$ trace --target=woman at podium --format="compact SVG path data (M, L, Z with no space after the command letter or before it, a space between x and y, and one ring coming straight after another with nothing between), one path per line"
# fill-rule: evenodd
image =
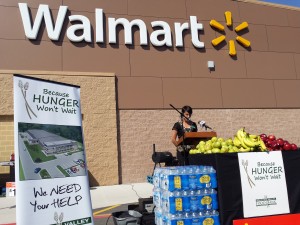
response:
M197 126L195 122L194 122L190 119L192 115L193 111L191 107L189 106L185 106L181 108L181 112L180 121L176 122L173 127L172 130L172 135L171 140L173 144L177 147L177 160L178 158L179 165L189 165L188 158L189 150L194 146L186 145L185 145L184 141L178 145L178 141L182 136L184 140L184 133L189 132L197 132Z

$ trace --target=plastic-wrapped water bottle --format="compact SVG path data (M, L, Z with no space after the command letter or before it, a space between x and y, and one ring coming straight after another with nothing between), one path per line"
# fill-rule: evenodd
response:
M170 210L171 208L170 212L172 213L176 213L181 212L183 211L183 207L182 194L180 191L175 191L174 194L174 202L171 203L174 203L174 207L171 207L171 204L170 206Z
M197 166L191 166L187 169L189 184L189 189L193 190L197 188L197 171L199 167Z
M216 171L212 168L214 167L208 166L204 166L203 169L202 173L199 180L200 184L199 183L200 188L216 188L217 186Z
M208 172L210 176L211 180L211 188L217 188L217 182L216 171L212 166L208 168Z
M160 187L160 175L162 171L162 168L159 167L155 169L153 176L153 183L154 187Z
M161 200L161 189L160 189L156 187L154 187L153 192L153 202L156 207L156 208L160 208L162 207Z
M215 210L213 210L211 214L212 218L214 221L214 225L220 225L220 223L219 212Z
M178 191L171 192L167 191L164 191L162 197L162 205L163 213L167 214L168 213L175 214L178 212L182 212L183 210L182 200L181 193Z
M199 189L201 190L197 190L196 195L198 199L198 210L199 210L201 211L206 209L206 205L205 204L201 204L203 203L202 198L203 200L204 193L203 189Z
M202 175L203 177L204 166L198 166L195 172L196 176L196 188L198 189L205 188L205 184L200 181L203 180Z
M183 210L183 211L188 212L191 210L190 199L190 192L185 190L186 191L182 191L181 196L182 196Z
M155 208L154 212L155 216L155 224L158 225L163 225L163 216L162 209L160 208Z
M167 170L161 170L161 173L159 175L159 183L160 183L159 185L161 189L166 190L167 190L168 181L167 180Z
M166 225L185 225L184 216L181 214L168 214L166 217Z
M220 225L219 215L217 211L213 210L214 211L208 210L204 212L204 219L203 224L209 224Z
M186 190L190 189L189 188L189 176L188 174L189 166L184 166L180 167L181 183L181 189Z
M199 209L199 197L197 193L198 192L193 190L191 191L190 192L190 207L191 211L195 212L196 211Z
M165 214L169 213L169 195L167 191L163 191L161 194L161 206L163 214Z
M216 190L212 189L206 189L208 188L204 189L203 190L200 202L204 209L209 209L207 210L214 209L218 209L218 203L217 194Z
M170 191L179 190L181 189L181 179L180 175L179 175L181 171L179 170L182 170L177 167L171 167L173 168L169 168L169 171L168 169L167 173L166 190Z
M210 189L210 195L212 199L212 208L213 210L217 210L218 208L218 202L217 191L214 189Z
M195 212L194 212L190 214L190 217L191 223L189 224L194 225L202 225L202 221L204 220L201 220L200 216Z
M177 219L175 214L166 214L166 225L172 225L172 224L176 225L176 221Z

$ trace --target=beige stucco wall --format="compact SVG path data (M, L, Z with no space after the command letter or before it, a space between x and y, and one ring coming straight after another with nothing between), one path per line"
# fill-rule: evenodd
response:
M122 160L121 159L122 173L122 183L141 182L146 182L146 176L152 174L154 164L152 161L152 156L153 144L156 144L157 151L171 151L175 156L175 148L171 142L171 130L173 125L178 119L178 113L173 110L120 110L120 140ZM280 137L300 146L300 109L209 109L202 110L194 110L192 118L194 121L205 120L209 126L213 127L217 133L217 137L231 138L241 127L245 127L247 132L255 134L265 133L268 134L273 134L278 138Z
M115 78L114 74L80 73L63 72L21 71L0 71L0 127L1 137L0 142L1 146L0 150L1 160L8 160L9 156L13 149L13 78L13 73L25 75L81 86L81 109L83 117L83 132L87 157L87 163L89 171L90 184L93 186L98 185L107 185L118 184L119 180L118 173L117 127L116 106ZM4 173L8 170L2 170L0 172Z
M0 161L9 161L10 157L14 150L14 135L13 137L14 132L13 121L13 117L11 116L0 116ZM5 174L9 173L9 167L7 166L0 166L0 174Z

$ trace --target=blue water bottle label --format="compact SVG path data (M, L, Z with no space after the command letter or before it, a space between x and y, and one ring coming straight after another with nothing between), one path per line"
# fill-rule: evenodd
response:
M198 197L196 196L191 196L190 199L190 207L192 211L197 211L199 207L198 205L199 205L198 201Z
M217 188L217 182L216 173L212 173L211 176L211 188Z
M195 175L189 175L189 188L192 189L196 189L197 187L197 176Z
M181 198L184 200L182 200L183 202L183 211L189 212L191 209L190 197L186 196Z
M188 190L189 188L189 176L187 175L181 175L182 179L181 182L182 180L182 189L184 190Z
M191 219L191 225L202 225L201 220L200 218L195 218Z

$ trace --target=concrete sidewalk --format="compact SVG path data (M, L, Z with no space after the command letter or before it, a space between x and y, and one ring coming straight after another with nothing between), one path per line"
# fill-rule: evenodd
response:
M137 183L133 184L126 184L120 185L106 186L92 187L90 190L92 202L92 206L93 210L101 208L118 204L122 204L138 202L138 198L147 198L152 196L153 185L148 183ZM16 197L0 197L0 224L14 224L16 221Z

